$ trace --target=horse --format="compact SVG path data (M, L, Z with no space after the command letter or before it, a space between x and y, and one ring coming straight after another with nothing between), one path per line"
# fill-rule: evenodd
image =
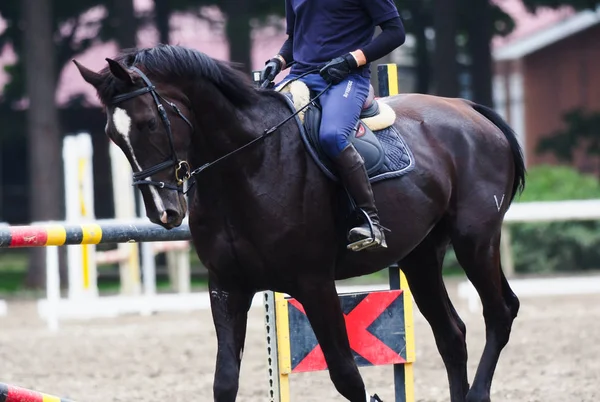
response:
M502 271L499 248L502 222L509 205L525 185L526 169L516 134L502 118L488 107L463 99L417 94L401 94L377 99L376 103L396 113L392 125L410 148L415 166L404 174L372 183L382 224L387 228L387 249L354 251L347 248L343 227L348 215L341 185L326 174L300 137L302 129L284 92L260 87L237 65L210 57L202 52L180 46L162 45L147 48L123 50L107 60L107 66L96 73L73 59L83 79L94 87L107 117L105 132L124 152L134 172L134 183L141 191L149 220L168 229L179 226L187 215L194 248L208 270L211 307L218 345L213 383L214 401L224 402L236 401L249 307L256 292L268 290L289 294L301 303L324 354L331 381L340 395L353 402L376 401L380 399L367 391L350 348L335 281L370 274L397 263L405 275L417 306L431 327L448 376L451 402L490 402L490 386L501 352L508 341L520 304ZM449 298L442 276L442 262L450 243L465 274L480 294L486 328L486 342L472 385L467 378L466 328ZM184 193L186 179L189 200Z

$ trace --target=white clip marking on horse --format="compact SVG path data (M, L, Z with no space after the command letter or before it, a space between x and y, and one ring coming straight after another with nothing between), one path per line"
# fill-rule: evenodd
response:
M139 171L143 170L138 162L133 150L130 139L131 124L132 120L126 111L121 108L115 108L112 119L117 132L122 136L127 147L131 155L133 161ZM166 223L166 210L156 188L150 185L150 190L158 212L161 216L161 222Z
M505 196L505 194L503 194L499 202L496 195L494 195L494 200L495 200L498 212L499 212L503 203Z

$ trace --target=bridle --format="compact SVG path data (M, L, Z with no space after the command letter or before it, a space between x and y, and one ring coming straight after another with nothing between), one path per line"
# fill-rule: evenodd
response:
M133 186L146 185L151 185L184 193L183 185L187 180L194 176L250 146L259 141L261 141L275 132L285 123L293 118L303 110L313 103L325 92L331 87L331 83L305 105L275 126L265 130L262 135L252 140L231 152L211 162L207 163L192 171L188 162L178 158L175 150L173 136L170 122L165 109L160 100L161 99L175 111L190 127L194 131L192 123L185 117L177 106L157 93L156 88L144 73L137 68L133 66L129 68L137 73L144 81L146 86L127 93L117 95L111 100L111 105L115 105L126 100L148 93L152 95L162 121L167 133L171 150L171 156L165 161L143 170L139 172L133 173ZM176 165L175 172L175 176L176 184L145 180L154 174ZM287 82L284 86L310 73L318 71L318 69L307 72ZM186 190L190 190L194 183Z
M153 185L159 187L183 192L183 185L191 176L191 170L188 162L178 158L175 150L171 124L164 107L160 100L161 99L168 105L172 107L175 112L194 130L192 123L186 118L178 107L174 103L167 100L159 94L157 92L155 87L145 74L136 67L129 67L134 71L142 78L146 86L127 93L121 94L114 97L111 102L112 106L124 101L147 93L151 94L157 107L161 119L167 133L171 150L171 154L168 159L151 167L138 172L133 173L133 186L146 185ZM176 184L147 180L146 179L155 174L176 165L175 172L175 180Z

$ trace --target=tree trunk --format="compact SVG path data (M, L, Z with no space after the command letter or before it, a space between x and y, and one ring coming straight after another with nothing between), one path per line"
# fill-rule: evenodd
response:
M30 216L33 222L61 219L63 185L62 180L61 143L58 114L55 102L56 80L52 20L53 12L50 0L22 0L22 11L24 18L24 53L26 89L29 105L27 113L27 124L30 195ZM26 283L28 287L42 288L45 283L45 250L41 248L31 250Z
M113 8L114 14L110 19L110 24L113 26L115 34L115 38L121 49L137 47L137 21L135 17L133 0L113 0Z
M473 101L493 108L492 79L492 59L491 50L492 28L492 8L489 2L487 1L474 1L471 7L468 31L468 47L471 57L471 66L470 70L472 86Z
M456 0L434 0L433 15L435 34L434 69L437 95L448 97L457 97L460 90L458 76L459 71L457 59L457 46L456 42L458 18L456 10L457 4ZM485 0L475 0L476 3Z
M172 12L172 8L168 0L154 0L155 5L155 9L154 13L156 26L159 33L159 42L163 44L170 44L170 25L169 23Z
M415 91L418 93L426 94L430 92L431 70L430 56L428 48L428 40L426 36L426 19L423 2L422 0L412 0L406 3L413 18L413 29L416 43L415 48L416 74L416 86Z
M223 0L223 10L227 16L226 32L230 48L230 60L237 63L241 63L244 70L250 73L253 67L252 65L251 50L252 46L251 39L251 29L250 25L251 15L248 2L247 0Z

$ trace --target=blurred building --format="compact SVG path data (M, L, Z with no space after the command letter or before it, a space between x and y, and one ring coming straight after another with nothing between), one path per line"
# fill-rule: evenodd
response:
M495 74L494 83L495 108L503 115L516 131L525 150L526 162L530 166L542 163L554 163L555 159L550 154L538 155L536 149L540 140L565 127L563 119L565 113L577 109L600 112L600 9L596 12L591 11L575 12L568 7L557 11L545 10L533 15L526 12L519 0L498 0L498 4L511 14L517 23L517 29L507 38L497 38L494 45ZM599 173L597 161L580 153L574 160L575 166L584 172Z

